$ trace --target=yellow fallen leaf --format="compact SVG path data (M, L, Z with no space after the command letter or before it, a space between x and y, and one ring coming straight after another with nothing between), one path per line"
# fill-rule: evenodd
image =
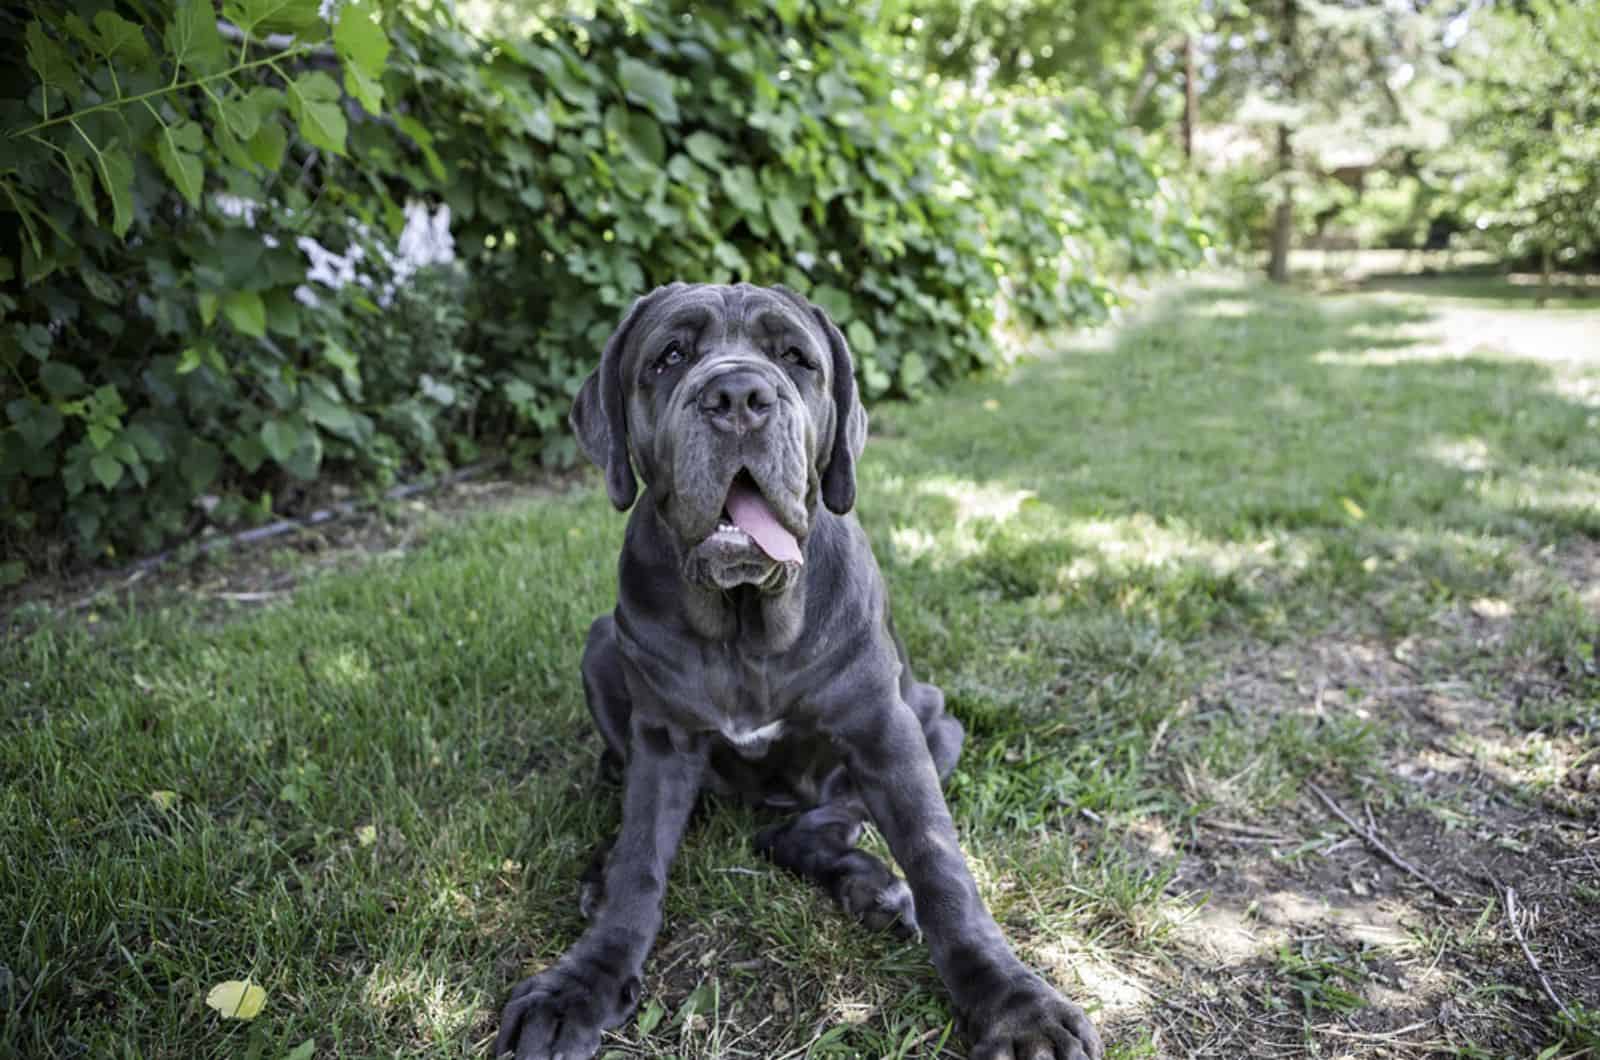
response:
M266 998L266 991L248 981L229 980L216 984L207 995L206 1004L221 1014L223 1018L247 1020L255 1018L263 1008Z
M172 809L179 797L176 792L169 790L155 790L150 792L148 797L160 810L165 811Z
M1473 613L1483 618L1494 619L1501 619L1509 617L1514 613L1514 608L1508 601L1499 598L1481 597L1472 601L1470 606Z
M375 826L371 825L365 825L358 828L356 833L359 844L364 847L374 845L377 840L377 834Z
M1340 497L1341 503L1347 513L1353 518L1357 520L1361 520L1365 518L1365 513L1361 506L1349 497Z
M987 399L982 403L985 410L990 411L997 411L1000 406L998 400L990 398L992 399Z

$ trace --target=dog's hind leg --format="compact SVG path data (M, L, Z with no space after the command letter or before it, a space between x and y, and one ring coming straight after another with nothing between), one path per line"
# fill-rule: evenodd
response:
M863 805L852 795L823 804L781 824L764 829L755 838L756 850L780 867L812 881L823 887L847 913L876 930L888 929L907 939L920 933L909 888L881 859L856 847L866 815Z

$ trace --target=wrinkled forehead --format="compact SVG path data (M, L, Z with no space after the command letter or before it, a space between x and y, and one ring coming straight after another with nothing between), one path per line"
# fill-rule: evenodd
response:
M818 362L827 363L826 345L804 308L795 299L765 288L742 284L733 286L698 285L672 292L650 307L631 335L625 368L631 368L640 356L651 356L674 339L688 339L701 351L741 341L760 347L776 341L809 346L809 351Z

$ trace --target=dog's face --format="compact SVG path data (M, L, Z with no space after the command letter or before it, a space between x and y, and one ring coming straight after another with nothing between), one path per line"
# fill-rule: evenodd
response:
M866 420L856 393L849 350L838 330L821 310L785 288L672 284L639 299L608 342L599 366L581 388L570 419L588 456L606 470L609 495L619 510L629 508L635 496L634 467L646 485L646 498L678 541L684 577L699 586L724 590L748 583L767 593L782 593L797 580L820 502L841 515L854 504L854 463L865 437Z

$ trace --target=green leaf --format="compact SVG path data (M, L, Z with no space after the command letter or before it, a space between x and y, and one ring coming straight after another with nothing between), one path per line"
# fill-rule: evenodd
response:
M355 65L347 65L344 69L344 83L346 91L357 100L369 114L381 114L384 92L381 80L370 76Z
M310 391L305 394L304 408L308 416L316 423L334 433L353 441L359 440L361 432L357 419L349 408L316 391Z
M114 456L109 453L101 452L90 459L90 469L106 491L112 489L122 478L124 469L122 463Z
M767 198L766 202L768 214L771 218L782 242L792 248L800 244L804 237L804 229L797 206L793 200L783 195L774 195Z
M136 449L138 454L146 461L154 463L166 460L168 455L166 446L158 435L142 424L136 423L124 428L123 437Z
M101 11L94 16L94 25L98 33L98 49L102 55L116 63L138 68L148 65L153 61L154 57L142 28L111 11Z
M76 69L70 57L60 43L47 34L42 23L36 19L28 23L25 32L27 62L39 77L42 86L66 96L76 96L81 88Z
M685 139L684 146L692 158L709 168L715 169L721 165L722 156L728 147L719 137L703 131L697 131Z
M851 300L844 291L823 283L814 288L810 295L811 300L821 307L838 326L844 326L854 315Z
M101 182L112 202L113 208L112 232L119 237L124 236L133 221L132 200L132 188L134 177L133 162L126 150L118 145L100 151L95 157Z
M382 13L379 4L362 0L344 0L339 9L338 19L333 36L335 49L344 65L357 67L362 74L375 81L382 75L390 49L390 42L382 23Z
M430 173L435 180L443 181L446 176L446 171L439 157L432 147L433 139L431 132L411 115L399 114L394 116L398 129L415 142L422 153Z
M274 460L281 464L286 463L301 443L303 435L310 430L304 423L296 419L281 418L264 421L260 428L259 438L267 454Z
M344 155L347 124L340 102L339 85L325 72L319 70L302 74L286 86L290 111L297 123L301 133L308 142L339 155Z
M338 22L334 31L334 46L343 63L345 88L370 114L381 112L384 92L381 78L390 49L390 42L382 24L381 9L377 3L360 0L346 0L339 10Z
M197 296L197 304L202 321L207 327L214 323L219 303L219 296L214 292L200 292ZM197 353L194 362L187 370L192 370L199 362ZM185 351L184 363L188 363L188 351ZM186 370L180 364L179 373L183 374Z
M191 439L179 467L192 492L198 493L210 486L220 472L221 460L220 451L213 445L203 440Z
M42 450L59 435L64 425L64 420L60 412L52 406L41 404L29 398L20 398L8 403L6 407L8 416L28 446L36 450Z
M860 318L850 322L846 332L852 353L861 356L871 355L876 351L877 341L871 329Z
M99 213L94 194L94 176L91 165L75 151L64 152L65 163L76 200L91 223L99 225Z
M604 121L607 132L616 137L627 154L636 162L652 168L659 168L665 160L666 149L665 142L660 126L648 115L630 110L623 106L614 104L607 108Z
M254 474L260 467L268 455L257 434L242 434L236 436L228 442L227 447L229 452L246 472Z
M165 126L157 147L157 156L163 170L192 208L198 208L204 184L204 168L199 152L204 148L204 137L199 125L192 121L185 121L180 124Z
M264 303L259 293L254 291L233 291L228 294L223 303L223 312L232 326L244 335L257 338L264 337L266 330L266 312Z
M70 398L88 389L82 373L74 366L57 361L48 361L39 368L40 380L53 398L60 399Z
M734 204L746 215L760 216L763 212L761 196L754 172L748 166L738 165L722 171L720 179L723 189Z
M311 1038L304 1041L284 1056L284 1060L313 1060L316 1044L315 1038Z
M318 0L227 0L223 7L224 15L248 34L261 33L283 33L298 35L318 26L321 21Z
M898 372L900 386L908 393L914 393L927 378L928 374L924 360L919 353L912 351L906 353L901 359Z
M260 440L266 451L278 464L297 477L307 479L314 477L321 461L322 443L314 427L298 417L271 419L263 423L259 432Z
M261 117L259 111L247 98L219 98L215 100L215 105L222 122L232 134L242 140L248 141L260 129Z
M287 143L287 134L281 123L275 120L264 120L261 126L246 145L248 156L269 172L277 171L281 166Z
M197 74L214 73L226 65L227 59L223 41L217 28L216 15L210 0L180 0L172 21L168 26L164 39L169 53L177 64Z
M630 101L646 107L660 120L669 124L676 124L679 119L671 77L661 70L628 57L623 57L618 64L618 75L626 96Z

